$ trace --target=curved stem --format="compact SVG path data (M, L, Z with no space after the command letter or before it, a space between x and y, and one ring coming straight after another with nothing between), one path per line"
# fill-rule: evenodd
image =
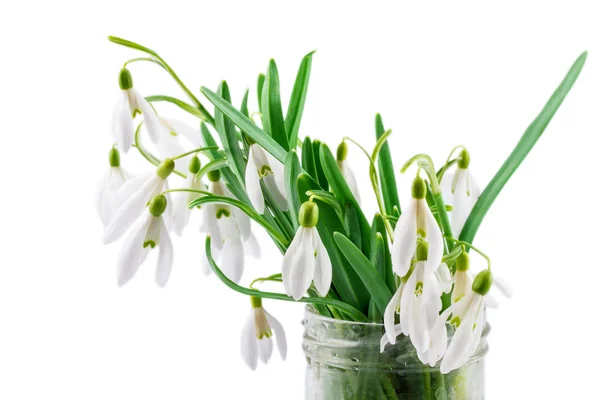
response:
M192 150L178 155L174 157L171 157L172 160L176 160L198 152L205 151L218 150L218 146L207 146L198 148Z
M123 68L127 67L129 64L140 61L145 61L154 63L160 66L164 69L164 67L156 58L148 57L136 57L138 58L133 58L129 60L128 60L124 63Z
M139 151L142 156L152 164L156 166L160 165L160 160L141 146L139 139L139 135L143 121L138 125L135 132L134 139L135 144L133 146ZM183 178L187 177L186 175L176 170L172 171Z
M234 290L240 293L251 296L292 302L296 302L295 300L291 297L283 294L270 292L263 292L253 289L243 287L230 280L219 268L212 257L211 240L210 236L207 236L205 244L205 249L207 258L211 267L219 279L229 287ZM340 301L328 298L323 298L319 297L315 298L311 297L304 297L296 301L301 303L323 304L338 309L354 319L356 321L367 322L367 319L361 311L350 305Z
M447 169L451 164L452 166L451 159L454 153L455 152L459 149L465 149L465 145L458 145L453 148L447 158L446 162L440 171L438 171L437 176L438 181L442 182L441 181Z
M357 142L351 138L347 137L344 137L343 140L347 140L351 142L361 149L369 160L370 166L369 174L373 190L375 195L379 210L381 215L385 215L386 212L384 203L380 193L378 182L378 178L374 161L369 153ZM384 224L391 242L395 241L394 240L394 232L392 227L389 221L384 219Z
M283 274L279 273L278 274L274 274L268 277L254 279L249 285L249 288L254 289L253 285L259 282L273 281L274 282L282 282L282 275Z
M488 270L491 270L491 260L489 256L488 256L483 252L471 244L467 242L458 240L451 237L446 237L446 238L460 245L468 247L476 252L484 258L485 258L488 264Z

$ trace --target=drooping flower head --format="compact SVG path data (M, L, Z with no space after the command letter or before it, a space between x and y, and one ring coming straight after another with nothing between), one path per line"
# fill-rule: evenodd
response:
M140 175L127 181L117 192L113 202L114 212L105 230L103 242L106 244L118 240L144 210L146 205L156 196L162 192L166 185L166 180L174 170L174 162L170 159L164 159L158 166L155 172Z
M180 137L185 137L196 148L201 147L201 138L200 131L183 122L168 118L159 117L159 121L161 129L160 134L160 138L156 145L159 154L161 158L168 158L175 157L185 152L184 146L180 143ZM191 155L175 159L176 169L183 172L187 167L188 162L192 159Z
M127 153L132 146L134 137L134 132L133 119L139 114L144 115L144 122L150 136L154 143L159 142L161 127L158 118L154 110L146 100L133 87L133 80L130 72L126 68L122 68L119 75L119 84L121 91L113 112L112 127L113 138L123 152Z
M412 199L408 206L401 215L397 223L394 233L394 240L392 248L392 261L394 272L401 277L407 274L410 268L417 246L417 241L427 241L428 245L428 255L427 259L424 263L424 267L427 272L433 272L437 269L441 262L443 254L443 244L441 231L425 199L427 192L427 187L425 181L418 176L414 180L412 186Z
M165 286L170 276L173 262L173 247L164 221L162 217L167 207L167 200L164 195L160 195L153 198L144 214L139 217L137 222L130 235L124 243L118 258L117 267L118 284L121 286L128 282L137 272L140 266L144 261L151 249L158 247L159 251L157 262L155 278L156 283L161 287Z
M348 150L348 146L346 142L342 141L337 149L336 156L336 160L341 172L357 202L360 203L360 195L355 175L347 160Z
M173 212L172 216L173 228L177 235L181 236L182 232L189 222L191 211L188 207L188 204L202 195L202 194L194 192L179 192L177 193L173 193ZM200 171L201 165L200 159L195 155L189 160L188 174L184 183L181 189L202 190L207 190L204 184L200 179L196 179L196 175Z
M285 332L281 324L262 307L262 299L257 297L251 297L252 310L243 328L241 339L241 347L242 357L245 362L252 370L256 370L258 358L266 365L272 355L273 345L272 337L275 336L277 345L281 358L285 361L287 350L287 345Z
M322 242L316 227L319 216L319 210L317 204L309 201L302 204L299 213L299 227L283 258L282 277L284 288L287 294L297 300L301 299L313 282L318 293L322 296L326 296L331 286L332 274L332 265L328 254Z
M104 226L106 227L110 220L113 212L113 201L117 192L128 178L128 174L120 165L120 158L119 151L113 147L109 153L109 168L105 173L101 180L98 182L96 196L96 209Z
M441 186L444 199L447 205L452 207L449 213L451 224L452 232L455 237L459 237L465 223L470 213L478 199L481 193L478 185L473 177L469 168L470 162L470 153L464 148L460 153L458 159L456 172L447 174L442 177Z
M279 208L284 211L288 211L288 203L285 195L284 172L284 165L256 143L250 145L247 165L245 175L246 185L249 197L255 209L262 215L265 209L265 202L260 182L263 181L267 189L272 195Z

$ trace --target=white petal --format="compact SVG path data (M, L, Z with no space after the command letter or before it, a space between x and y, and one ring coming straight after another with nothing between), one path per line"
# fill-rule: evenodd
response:
M382 337L380 341L380 352L384 353L385 346L390 343L389 339L390 335L386 332ZM402 334L402 330L400 324L398 324L394 326L394 339L401 334ZM395 342L391 344L395 344Z
M110 169L105 172L105 173L101 179L98 183L95 198L96 210L104 226L108 225L112 212L112 202L109 184L109 181L112 174L112 170Z
M235 218L236 223L243 240L248 240L250 236L251 232L251 226L249 217L242 211L236 207L232 207L232 212Z
M442 192L442 196L446 205L453 205L453 200L454 194L453 196L451 185L452 187L452 182L454 178L454 173L450 173L446 172L442 178L440 186Z
M201 134L199 130L181 121L176 120L169 118L164 118L169 127L173 129L176 134L182 136L186 137L196 148L202 146L202 138Z
M273 348L273 343L271 339L272 338L268 338L264 337L261 339L257 339L258 355L260 360L265 364L267 363L270 358L272 354Z
M410 331L412 321L410 312L415 295L415 290L416 286L417 278L416 270L417 266L415 266L415 271L413 271L405 285L405 286L401 295L400 306L400 321L403 332L408 335Z
M472 175L470 170L467 170L467 175L468 189L473 199L473 205L481 195L481 190L477 182Z
M286 198L284 194L286 192L280 192L279 186L277 185L275 177L273 174L270 174L263 179L263 180L267 188L272 195L279 208L284 211L288 211L288 203Z
M425 268L427 272L434 272L439 266L442 259L444 249L444 245L441 231L436 221L429 208L425 205L421 210L425 210L426 216L427 241L428 243L428 257L425 263Z
M172 215L171 215L174 231L180 236L189 222L191 211L187 206L189 197L188 192L179 192L173 193L172 210ZM191 188L195 178L193 174L189 174L182 188Z
M452 229L454 237L459 237L463 227L474 205L474 198L468 193L467 186L467 175L468 171L459 169L457 173L457 185L455 189L451 222L452 222Z
M451 274L450 270L447 264L443 262L438 268L435 272L436 277L441 288L444 293L450 293L452 289L452 285L455 281Z
M475 326L471 335L471 337L463 358L459 364L454 367L459 368L466 363L476 350L479 344L485 323L485 315L483 302L481 302L477 311L477 314L475 318Z
M405 276L410 269L410 265L416 249L417 236L416 217L416 202L413 200L400 216L394 232L394 240L391 255L394 272L399 276Z
M172 243L167 229L164 222L161 217L161 231L160 235L158 260L157 261L156 275L155 279L158 286L164 287L168 281L172 269L174 253Z
M207 234L211 236L211 245L216 249L221 250L223 246L223 240L217 220L216 215L216 206L213 204L207 204L202 208L203 212L203 217L200 229L202 232Z
M288 294L296 300L300 300L309 288L314 275L315 264L314 249L313 251L312 236L313 232L311 228L301 228L302 230L298 232L302 235L298 250L295 255L295 259L291 264L289 268L289 275L283 278L288 280Z
M151 139L156 144L160 139L163 128L159 121L158 117L153 109L150 105L134 88L131 89L136 97L138 103L141 108L142 113L144 117L144 123Z
M286 197L285 175L284 170L284 165L269 153L265 152L266 157L272 172L275 178L275 181L278 187L280 193Z
M242 357L246 364L253 370L255 370L257 366L258 356L258 352L256 336L254 324L254 316L252 312L245 323L242 331L241 338L241 351Z
M279 321L271 315L265 310L265 314L267 318L269 324L275 336L277 347L279 352L282 359L285 360L287 353L287 344L285 331L283 327Z
M399 305L404 285L405 284L401 283L399 288L395 293L386 307L384 314L384 321L385 331L388 339L387 340L388 343L395 344L397 335L396 332L395 316ZM400 331L402 331L400 325L397 326L400 327Z
M347 161L338 162L341 172L357 202L360 203L360 195L357 182L354 173L350 167Z
M260 180L255 162L253 157L248 157L248 163L246 169L245 179L248 196L253 206L259 214L263 214L265 207L264 197L261 189Z
M291 292L291 278L290 273L293 264L297 263L301 247L303 232L305 228L300 227L297 231L285 254L284 255L281 268L282 272L282 278L285 292L289 295Z
M313 227L313 237L317 243L316 249L315 271L313 280L316 289L321 296L326 296L330 288L332 280L332 265L328 253L321 240L318 231Z
M427 350L429 343L429 335L426 315L424 315L424 308L422 304L423 302L422 296L415 296L412 301L409 309L410 327L409 334L411 341L418 352L424 352Z
M161 159L170 158L174 157L181 154L185 152L184 147L179 143L178 138L173 136L164 129L163 128L159 141L156 143L157 149ZM189 160L191 156L188 156L175 160L175 168L179 171L187 173L188 172Z
M472 281L467 271L456 271L455 275L455 279L454 290L452 294L452 303L454 303L461 298L465 297L471 290Z
M455 305L450 305L441 315L437 317L436 321L431 330L430 337L430 347L428 353L428 363L433 367L442 357L446 351L447 343L447 330L446 323L455 308Z
M502 278L498 276L494 276L493 286L491 287L495 287L502 295L509 299L513 297L513 291L510 285Z
M455 332L451 342L445 354L440 367L440 371L445 374L457 368L458 363L462 360L465 354L473 332L473 326L479 305L480 299L471 296L466 300L470 300L468 312ZM476 296L480 298L482 296Z
M147 213L139 218L131 234L124 243L117 260L117 271L118 285L121 286L128 282L136 273L148 254L150 248L144 248L143 246L145 235L153 217L150 213Z
M121 91L113 114L113 137L119 148L122 152L127 153L132 147L134 134L132 114L130 109L128 96L126 91Z
M220 267L227 277L236 283L240 281L244 268L244 256L242 243L239 237L232 237L225 240L220 260L221 264Z
M140 190L149 179L155 175L155 171L134 176L126 181L116 192L113 198L112 203L113 210L117 209L135 193Z
M497 299L491 295L489 294L487 294L484 298L484 302L486 307L495 309L499 307L499 303Z
M245 254L254 258L258 259L261 257L261 253L260 246L256 237L252 232L249 237L244 243L244 248Z

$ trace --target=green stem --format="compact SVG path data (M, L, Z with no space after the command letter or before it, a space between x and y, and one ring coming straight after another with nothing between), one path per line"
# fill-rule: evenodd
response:
M176 160L198 152L205 151L218 150L218 146L207 146L205 147L201 147L178 155L174 157L171 157L172 160Z
M155 156L142 147L139 139L139 135L143 121L138 125L135 132L134 139L135 144L133 145L147 161L156 166L160 165L160 160ZM172 171L183 178L187 177L186 175L176 170Z

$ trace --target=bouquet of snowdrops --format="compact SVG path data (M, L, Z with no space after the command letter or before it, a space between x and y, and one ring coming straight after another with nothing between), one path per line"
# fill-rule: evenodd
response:
M319 314L341 320L384 323L385 333L381 339L381 352L401 335L409 337L422 363L439 367L443 374L461 367L477 346L485 323L485 308L495 302L488 292L495 287L508 296L510 290L493 276L489 257L472 243L480 224L501 189L533 147L576 80L584 64L586 52L578 58L539 115L534 120L490 183L481 191L471 172L469 151L463 146L455 147L443 164L437 165L425 154L417 154L396 170L387 141L392 130L386 130L379 114L375 119L376 146L370 152L348 137L333 152L326 143L300 135L301 120L307 95L313 52L302 59L285 114L283 110L276 61L270 60L266 73L259 75L257 88L258 110L250 113L248 89L238 109L231 104L230 89L224 80L215 92L203 86L199 91L214 107L212 114L159 54L148 48L120 38L110 37L110 41L146 54L126 61L119 73L120 92L112 122L113 145L109 153L109 170L98 186L97 207L105 227L104 242L109 244L127 233L117 264L119 286L132 278L151 250L157 250L156 283L163 287L168 281L175 254L170 238L172 232L181 235L192 212L202 213L201 231L204 238L202 265L235 291L250 296L252 311L242 333L242 352L245 362L254 369L259 358L266 363L271 356L273 335L282 358L286 354L286 341L283 326L262 307L263 298L310 303ZM281 273L256 279L247 288L239 285L246 255L259 256L259 245L251 232L251 220L266 230L282 254ZM140 96L128 67L135 62L151 62L165 70L183 90L188 100L162 95ZM354 146L368 159L372 193L361 193L348 159L349 146ZM195 128L156 114L152 103L169 101L200 120ZM149 163L148 173L131 177L121 166L120 153L139 152ZM400 205L395 174L404 171L416 165L410 201ZM378 211L370 218L360 204L360 196L376 196ZM281 282L283 293L265 292L253 287L263 281ZM471 257L483 257L489 267L475 274L469 269ZM145 131L159 153L153 154L141 145L140 137ZM446 333L449 326L456 330L449 344ZM185 141L194 148L183 148Z

